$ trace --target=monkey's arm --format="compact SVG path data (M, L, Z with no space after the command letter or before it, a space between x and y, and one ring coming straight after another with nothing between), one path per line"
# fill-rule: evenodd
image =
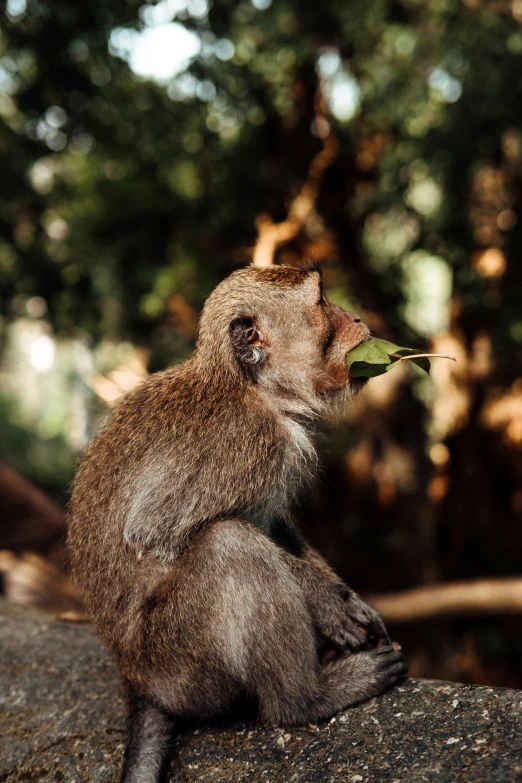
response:
M348 648L355 650L367 645L369 636L390 640L380 614L365 602L350 588L343 582L322 556L307 543L291 522L281 519L274 522L271 529L271 537L285 552L287 563L300 584L307 599L312 618L320 635L342 649Z
M302 557L316 572L328 582L338 585L344 584L340 578L332 568L322 556L305 541Z

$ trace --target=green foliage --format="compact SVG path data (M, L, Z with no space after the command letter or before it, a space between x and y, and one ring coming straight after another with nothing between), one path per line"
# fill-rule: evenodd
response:
M430 369L430 362L428 358L417 356L417 349L405 348L385 340L375 338L371 338L358 346L347 354L346 359L349 375L353 377L364 377L369 378L378 376L390 370L401 362L401 357L415 357L410 360L428 374Z
M319 72L334 111L343 95L354 104L350 120L332 118L342 153L328 176L319 207L338 244L342 276L364 307L383 313L393 331L414 336L419 308L409 306L411 291L408 268L418 263L420 249L456 276L464 307L485 320L502 305L503 324L497 338L514 349L521 345L514 322L521 284L516 280L501 293L469 265L469 254L475 244L466 195L475 169L499 164L506 143L520 148L520 61L522 46L518 21L512 15L452 0L327 3L316 7L288 0L283 3L224 2L179 4L176 21L197 34L202 49L189 70L159 85L135 77L113 43L114 30L143 30L155 6L136 2L49 3L17 0L4 16L0 40L2 85L0 145L3 155L3 201L0 210L0 261L2 272L2 315L9 319L23 312L28 297L43 296L58 331L84 330L94 336L153 341L164 316L166 292L180 290L198 307L217 279L248 257L247 250L255 241L254 219L262 210L281 220L290 197L305 177L309 161L321 144L310 125ZM519 178L519 153L511 154L508 190L513 193ZM516 254L518 226L500 239ZM369 138L382 149L364 149Z

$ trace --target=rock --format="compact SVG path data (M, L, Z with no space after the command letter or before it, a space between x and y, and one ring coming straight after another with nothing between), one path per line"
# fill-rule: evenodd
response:
M185 732L178 740L170 783L193 782L206 783L350 783L522 783L522 692L433 681L409 680L387 694L334 717L330 722L293 729L265 729L243 723ZM124 746L124 710L116 667L90 626L61 623L36 610L18 608L4 603L0 605L0 700L0 783L56 783L113 783L117 778Z

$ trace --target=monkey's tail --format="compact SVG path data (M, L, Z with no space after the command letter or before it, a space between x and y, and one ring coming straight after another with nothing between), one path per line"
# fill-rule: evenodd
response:
M168 771L170 750L172 746L175 721L173 716L140 697L130 693L128 697L128 737L120 783L165 783Z

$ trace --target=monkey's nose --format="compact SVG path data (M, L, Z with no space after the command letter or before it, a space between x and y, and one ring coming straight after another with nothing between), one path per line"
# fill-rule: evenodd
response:
M355 313L341 309L341 311L344 315L348 317L352 324L359 324L363 323L361 317Z

